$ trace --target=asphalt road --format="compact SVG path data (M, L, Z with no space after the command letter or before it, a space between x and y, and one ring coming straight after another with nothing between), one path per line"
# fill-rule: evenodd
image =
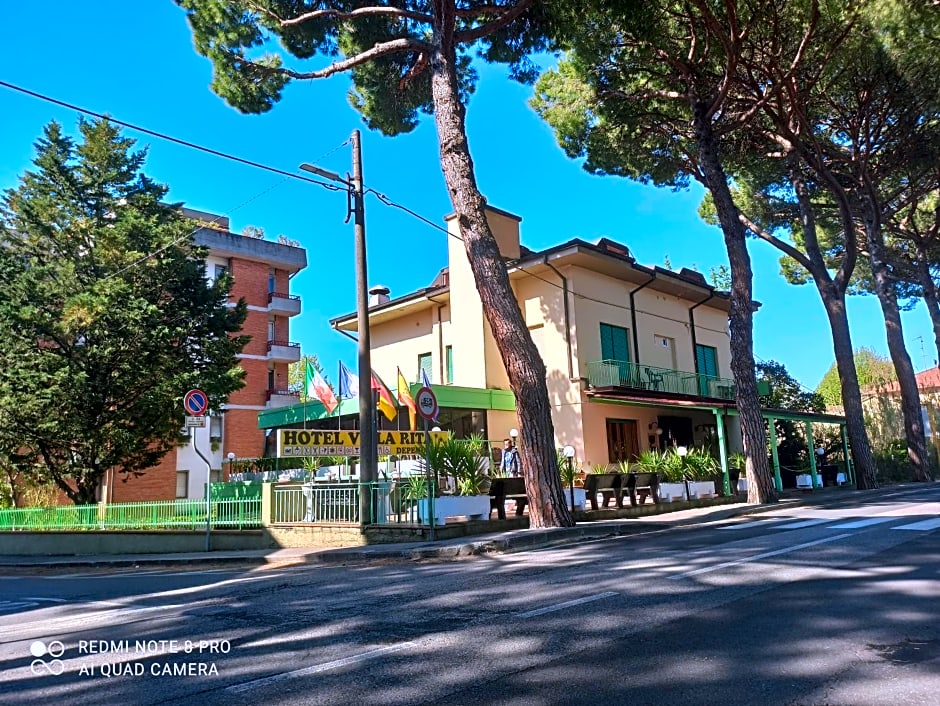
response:
M239 570L89 572L0 578L0 703L19 704L478 704L813 704L817 705L940 704L940 488L932 485L882 495L849 507L842 496L820 505L552 549L455 561Z

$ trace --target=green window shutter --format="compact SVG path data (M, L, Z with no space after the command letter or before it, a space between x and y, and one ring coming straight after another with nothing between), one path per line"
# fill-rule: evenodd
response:
M452 346L446 346L445 350L446 366L446 384L452 384L454 379L453 374L453 350Z
M433 381L432 368L432 353L426 353L418 355L418 365L419 369L418 374L418 383L424 379L422 373L426 373L427 378L429 381Z
M696 344L696 360L697 370L699 374L706 375L714 377L718 377L717 354L717 348Z
M601 351L601 356L603 360L614 360L624 362L629 362L630 358L628 342L628 334L627 329L602 323L600 325Z

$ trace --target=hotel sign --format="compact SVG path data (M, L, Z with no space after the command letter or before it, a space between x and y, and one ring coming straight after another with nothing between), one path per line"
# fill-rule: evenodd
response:
M278 455L298 457L321 456L360 456L360 431L341 431L281 429L278 436ZM378 455L423 456L425 452L425 433L417 431L379 431L377 435ZM448 432L429 432L431 443L441 443L447 438Z

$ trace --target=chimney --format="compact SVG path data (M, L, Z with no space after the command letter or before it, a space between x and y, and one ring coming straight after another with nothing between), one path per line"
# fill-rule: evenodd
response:
M370 307L378 306L387 302L390 301L390 289L382 285L376 285L369 289L369 299L368 303Z

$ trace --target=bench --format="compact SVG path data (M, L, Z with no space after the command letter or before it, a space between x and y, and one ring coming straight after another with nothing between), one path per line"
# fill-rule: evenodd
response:
M505 501L509 499L515 501L515 514L521 517L528 502L528 497L526 493L525 479L521 477L492 478L489 494L490 498L490 515L495 508L499 519L506 519L505 508Z
M598 511L597 494L602 492L603 498L602 507L606 508L611 499L615 499L618 508L622 506L621 473L589 473L584 480L584 488L592 511Z
M632 472L627 475L623 482L624 487L629 493L630 502L632 506L645 503L647 497L652 497L654 504L659 504L660 500L659 495L659 474L655 473L642 473ZM639 493L639 502L637 499L637 493Z

